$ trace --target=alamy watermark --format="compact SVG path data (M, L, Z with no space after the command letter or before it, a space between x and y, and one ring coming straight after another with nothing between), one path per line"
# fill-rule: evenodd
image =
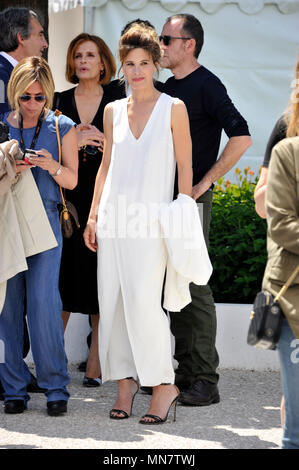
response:
M291 353L290 358L291 362L294 364L295 364L299 363L299 339L293 339L290 345L291 348L297 348Z
M0 340L0 363L5 363L5 348L4 341L2 340Z
M0 104L6 103L5 102L5 85L3 81L4 80L0 80Z
M152 239L163 238L180 239L186 242L193 242L196 231L201 230L201 224L197 206L189 202L178 202L172 211L169 203L153 203L129 202L127 195L118 195L114 203L108 202L104 202L100 206L98 215L97 232L97 236L102 239L109 238L128 239ZM193 247L188 244L188 249Z

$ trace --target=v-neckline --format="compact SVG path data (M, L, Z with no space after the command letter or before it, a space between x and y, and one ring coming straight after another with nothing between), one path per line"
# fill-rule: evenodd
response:
M75 113L77 117L78 124L81 124L82 122L79 114L75 97L75 92L76 86L73 90L72 98L73 106ZM103 93L101 101L95 114L92 120L89 124L93 125L93 124L96 119L99 113L104 99L105 91L103 87Z
M128 101L130 97L127 98L125 104L125 108L127 119L127 123L129 131L134 141L139 142L146 130L153 115L159 101L161 97L164 93L161 93L157 100L156 101L148 119L142 131L142 132L138 138L135 137L131 129L129 121L128 112Z

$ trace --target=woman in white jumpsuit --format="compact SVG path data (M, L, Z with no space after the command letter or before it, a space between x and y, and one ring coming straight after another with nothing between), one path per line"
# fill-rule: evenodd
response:
M84 237L86 245L93 251L98 250L98 272L101 340L100 355L103 382L109 380L118 380L118 396L110 415L111 419L122 419L130 417L134 397L138 389L137 377L143 386L153 386L153 394L148 414L141 418L140 424L160 424L166 420L171 405L176 405L178 390L174 384L174 372L172 363L170 333L168 319L161 307L161 297L167 259L165 243L159 231L157 212L158 205L172 202L176 163L178 167L179 192L190 196L192 187L192 149L187 112L182 102L156 90L153 84L153 75L157 68L161 53L157 35L153 32L136 25L121 37L119 54L123 73L132 91L131 97L108 104L104 113L105 144L102 163L96 179L93 201Z

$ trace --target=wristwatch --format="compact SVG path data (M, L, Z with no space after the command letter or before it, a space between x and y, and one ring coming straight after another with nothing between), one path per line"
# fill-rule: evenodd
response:
M62 170L61 165L59 162L59 166L57 171L56 172L56 173L50 175L55 176L56 176L60 175Z

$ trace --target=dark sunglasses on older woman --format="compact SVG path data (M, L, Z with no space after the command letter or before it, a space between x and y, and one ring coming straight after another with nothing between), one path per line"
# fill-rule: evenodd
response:
M184 40L193 39L189 37L176 37L168 35L162 35L160 36L159 37L159 41L162 42L163 40L164 45L167 46L169 45L172 39L180 39Z
M45 101L46 97L45 95L38 95L34 96L28 95L21 95L19 98L21 101L26 102L30 101L32 97L35 101L36 101L40 103L41 102Z

